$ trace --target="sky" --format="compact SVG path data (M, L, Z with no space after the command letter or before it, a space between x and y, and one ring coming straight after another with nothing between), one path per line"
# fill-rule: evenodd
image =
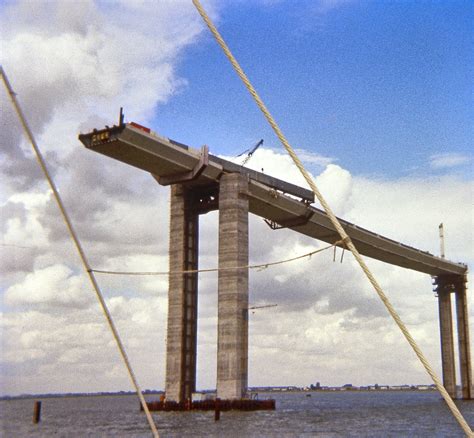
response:
M203 3L249 77L335 212L341 217L390 238L439 255L438 224L445 224L447 258L473 266L473 213L472 2L323 0L291 2L282 0L208 1ZM116 123L121 105L127 121L135 121L163 135L195 147L207 144L212 153L240 162L236 156L263 138L264 144L248 162L250 167L304 186L303 181L189 1L0 1L0 60L21 103L93 268L166 271L168 267L169 188L160 187L148 174L82 148L77 134ZM58 211L3 87L0 91L1 241L1 317L0 394L113 391L133 389ZM308 260L250 273L250 301L252 305L278 304L250 313L249 356L249 386L320 384L324 385L413 384L432 383L351 256L333 262L333 253L325 252ZM164 389L167 301L167 277L97 277L142 388ZM367 259L367 263L437 372L441 374L437 304L429 276ZM201 273L199 289L198 356L198 388L215 388L216 374L217 308L217 275ZM258 216L250 216L250 263L269 262L303 254L324 245L288 230L271 231ZM217 266L217 212L200 217L200 267ZM471 322L474 306L469 296Z

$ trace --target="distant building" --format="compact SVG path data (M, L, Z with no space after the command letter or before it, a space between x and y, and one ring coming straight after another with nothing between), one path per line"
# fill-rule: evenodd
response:
M316 385L311 384L309 388L312 390L321 390L322 387L321 386L320 382L317 382Z

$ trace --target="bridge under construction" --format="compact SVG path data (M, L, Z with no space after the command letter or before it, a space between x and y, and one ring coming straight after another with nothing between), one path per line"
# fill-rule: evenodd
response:
M169 259L169 294L166 371L166 400L182 402L191 398L196 386L197 316L198 272L184 273L198 270L199 216L213 210L219 210L217 397L230 400L245 398L247 391L248 361L248 212L264 218L272 229L288 228L316 239L343 247L338 233L325 212L312 206L314 195L311 191L209 154L208 148L195 149L156 134L149 129L134 123L124 123L122 116L119 125L79 135L80 140L87 148L143 170L149 172L160 185L171 186ZM427 274L433 277L439 302L439 310L442 368L444 386L452 398L457 398L455 347L451 295L455 295L461 391L462 399L473 399L467 300L467 267L389 239L340 219L342 226L361 254L387 263Z
M119 125L78 136L86 147L147 171L162 185L171 185L170 261L166 390L168 401L188 404L196 384L196 358L198 273L199 215L215 209L219 210L218 344L217 398L215 402L216 419L221 398L228 408L238 404L242 410L247 408L248 330L248 213L252 212L264 218L273 229L288 228L320 240L349 249L386 308L417 356L464 432L471 438L474 434L452 399L457 398L452 307L451 297L455 294L462 398L472 400L472 384L467 299L467 266L450 262L378 235L336 217L308 172L198 0L191 0L194 5L250 94L310 188L311 192L283 181L250 170L210 155L206 147L199 151L155 134L148 129L133 123L125 124L121 113ZM443 385L360 254L395 265L425 273L433 276L439 300L439 307ZM22 126L55 199L60 212L117 346L146 416L153 436L160 437L101 290L92 268L38 145L4 70L0 64L0 74ZM315 195L324 211L311 207Z

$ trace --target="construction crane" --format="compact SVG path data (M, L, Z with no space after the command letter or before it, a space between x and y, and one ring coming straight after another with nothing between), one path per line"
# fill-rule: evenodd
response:
M262 145L264 140L262 139L256 143L253 148L249 149L248 149L237 156L238 157L239 157L248 152L247 156L245 158L241 164L241 166L245 166L257 149Z

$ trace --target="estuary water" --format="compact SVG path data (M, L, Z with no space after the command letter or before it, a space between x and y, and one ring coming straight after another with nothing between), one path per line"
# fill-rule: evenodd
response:
M309 398L304 392L286 393L260 393L259 398L276 398L276 411L238 412L222 412L220 421L214 422L214 412L157 412L153 413L161 437L378 437L462 437L464 434L438 393L413 391L401 392L359 392L346 391L342 392L312 392ZM42 421L36 425L32 424L34 399L0 401L0 430L3 437L150 437L151 433L143 413L139 411L139 404L136 396L99 396L48 398L42 400ZM458 406L470 425L474 427L474 401L456 401ZM157 400L160 396L147 396L147 400Z

